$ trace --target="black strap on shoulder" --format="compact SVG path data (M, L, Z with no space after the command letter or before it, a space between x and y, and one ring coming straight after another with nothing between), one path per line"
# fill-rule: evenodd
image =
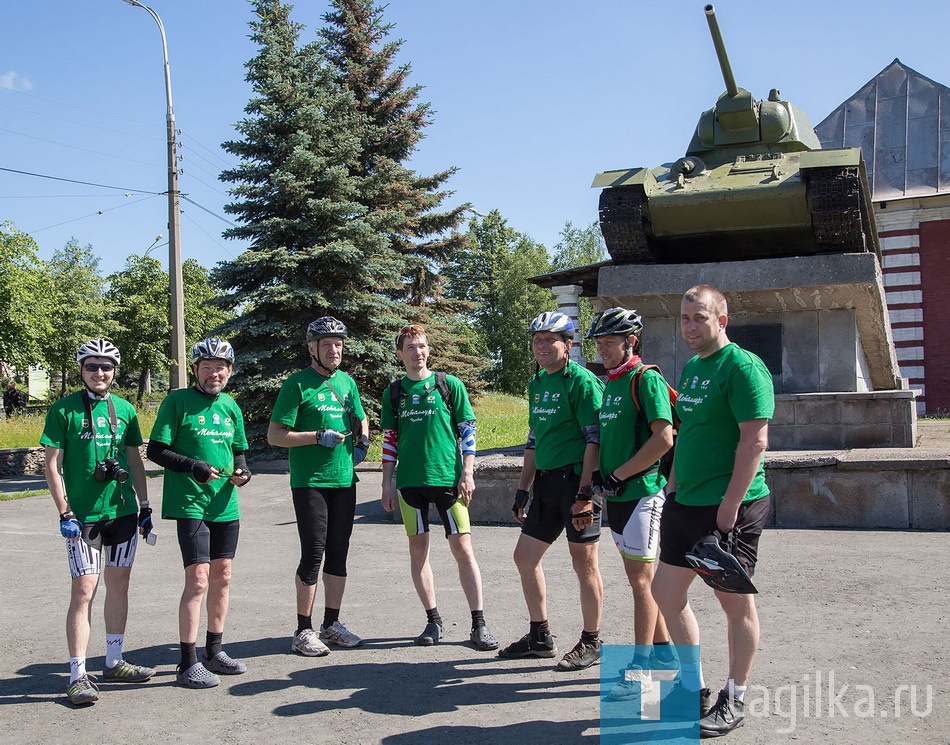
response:
M116 410L110 394L106 399L108 410L110 423L111 441L109 451L106 457L114 457L117 452L117 437L118 423ZM99 462L97 442L95 436L95 423L92 414L92 408L89 395L83 390L82 397L84 406L89 422L89 426L93 433L93 447L96 454L96 461Z
M454 417L455 408L451 393L448 387L445 372L435 371L435 387L441 396L449 412L450 418ZM391 382L389 386L389 397L393 414L397 430L399 423L399 402L402 392L402 377Z

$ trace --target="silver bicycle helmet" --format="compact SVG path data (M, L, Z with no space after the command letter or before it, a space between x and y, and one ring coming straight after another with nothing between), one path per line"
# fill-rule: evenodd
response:
M548 311L542 313L532 320L529 326L529 333L532 334L542 331L557 333L571 333L575 328L574 324L571 318L565 314L558 311Z
M219 359L227 362L232 365L235 357L233 348L228 342L216 337L204 339L195 344L191 350L190 361L192 365L197 364L200 360L209 359Z
M634 310L628 310L619 307L615 307L602 311L596 315L585 338L589 339L606 336L615 335L627 336L632 334L639 337L643 329L642 317Z

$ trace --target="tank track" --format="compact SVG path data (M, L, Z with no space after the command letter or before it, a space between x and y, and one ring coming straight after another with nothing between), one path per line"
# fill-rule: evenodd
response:
M647 236L644 229L643 206L644 196L639 186L622 186L602 190L599 201L599 218L601 230L610 256L615 264L636 264L655 263L655 259L649 249Z
M819 253L842 252L863 252L869 250L869 237L871 233L871 216L865 213L865 203L858 167L841 168L817 168L809 172L809 197L813 229Z

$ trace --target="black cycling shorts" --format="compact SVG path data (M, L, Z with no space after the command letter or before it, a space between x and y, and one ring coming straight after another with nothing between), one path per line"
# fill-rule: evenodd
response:
M522 526L522 533L546 543L551 544L558 538L562 531L566 531L567 540L571 543L586 543L599 541L601 531L601 519L602 506L599 498L593 498L594 523L578 532L573 526L571 510L578 492L580 477L577 466L568 466L564 468L536 472L532 490L532 499L529 505L526 519Z
M347 577L346 564L355 515L356 497L356 484L348 487L292 487L292 497L301 549L299 562L296 574L304 585L312 586L317 583L321 565L325 574L342 577Z
M200 563L209 563L214 559L234 559L238 542L240 526L240 520L215 522L192 518L176 518L177 534L184 567Z
M699 539L709 534L716 528L719 505L703 506L686 506L675 501L675 492L667 496L660 524L660 561L675 566L690 568L685 555ZM766 496L756 500L742 503L739 507L735 529L737 528L735 556L751 577L756 565L759 539L770 514L771 496Z

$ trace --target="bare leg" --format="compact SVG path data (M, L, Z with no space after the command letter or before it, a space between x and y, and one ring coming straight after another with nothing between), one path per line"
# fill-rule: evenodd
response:
M603 583L599 567L599 542L568 544L574 570L578 578L580 589L580 600L584 630L590 632L599 631L601 622L603 594Z
M541 562L544 554L551 545L522 533L519 537L514 553L514 561L520 575L523 592L529 615L530 621L539 622L547 619L546 596L546 584Z
M70 657L85 657L90 635L91 624L90 620L91 609L99 579L99 575L82 575L71 582L70 602L67 614L66 631L68 649Z
M456 534L448 537L450 548L457 563L461 586L468 602L471 611L483 610L483 600L480 570L475 558L470 534Z
M212 633L223 633L225 621L229 607L229 595L231 580L232 559L228 558L211 560L209 576L207 604L208 618L208 631Z
M181 642L195 644L197 640L201 611L201 602L208 588L209 564L205 563L196 563L185 568L185 586L181 597L179 609L179 634Z
M425 609L428 610L436 607L436 597L434 587L434 580L429 559L430 534L426 532L413 536L409 536L410 569L413 582L417 593Z
M103 576L106 588L106 595L104 605L105 628L108 634L125 634L128 612L128 595L131 567L108 567L103 568Z

